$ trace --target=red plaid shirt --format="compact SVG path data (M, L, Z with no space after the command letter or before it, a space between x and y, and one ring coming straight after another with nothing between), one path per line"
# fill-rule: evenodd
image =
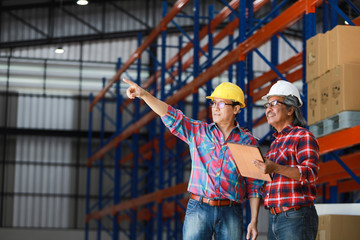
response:
M319 148L317 140L310 131L301 127L288 125L279 133L274 133L275 140L272 143L266 157L277 164L298 168L300 172L300 180L298 181L279 174L273 173L273 182L266 182L266 195L264 201L264 205L268 207L291 206L311 203L315 200L316 194L316 181L318 177L319 163Z

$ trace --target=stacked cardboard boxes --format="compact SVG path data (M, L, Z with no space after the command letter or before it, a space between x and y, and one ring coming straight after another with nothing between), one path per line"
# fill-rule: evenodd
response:
M345 111L360 111L360 43L360 27L340 25L324 34L318 34L307 41L306 62L307 73L306 73L308 88L308 124L310 125Z
M355 240L360 239L360 216L346 215L319 215L319 223L317 236L316 240Z

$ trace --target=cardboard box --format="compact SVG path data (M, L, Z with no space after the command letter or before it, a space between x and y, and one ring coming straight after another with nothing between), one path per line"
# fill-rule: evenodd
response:
M326 111L325 118L329 117L344 111L360 111L360 64L346 64L337 66L326 74L328 79L322 83L328 85L329 97L328 103L326 106Z
M360 64L360 46L359 42L360 36L360 27L358 26L338 25L331 30L326 33L328 39L329 57L329 70L334 69L337 65L348 64Z
M309 82L319 77L327 71L329 70L328 45L328 38L327 34L320 33L307 40L306 45L306 81Z
M330 109L331 111L330 94L330 83L331 81L330 76L330 72L332 71L330 71L321 76L321 77L319 80L320 100L320 107L319 105L320 111L320 117L319 119L320 121L325 119L331 116Z
M360 216L348 215L319 215L319 224L318 229L317 240L355 240L360 239Z
M320 121L320 89L319 91L321 77L317 79L315 79L307 83L308 93L308 102L307 100L308 106L308 117L307 119L308 125L312 125L312 124L317 122Z

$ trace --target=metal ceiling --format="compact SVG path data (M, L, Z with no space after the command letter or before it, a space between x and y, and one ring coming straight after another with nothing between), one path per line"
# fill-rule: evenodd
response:
M0 48L6 48L75 42L136 36L140 33L147 35L161 18L161 14L162 1L156 0L143 1L135 0L131 1L117 0L90 0L88 6L78 6L75 0L17 0L13 1L9 0L0 1L0 29ZM169 6L172 6L174 1L168 1Z
M162 0L89 0L88 6L80 6L76 5L76 0L1 0L0 5L0 48L10 48L51 44L56 44L128 37L135 37L141 32L145 37L157 23L161 20ZM358 16L348 5L349 0L339 0L339 7L350 16ZM192 19L184 19L180 24L185 31L193 31ZM300 27L295 26L286 31L287 35L301 36ZM208 4L220 5L222 9L225 0L207 0ZM182 11L185 14L191 15L192 8L190 3L190 6ZM167 0L169 7L173 6L176 0ZM352 1L354 5L360 8L360 1ZM170 32L178 30L170 27L166 30ZM207 10L204 6L203 14L206 14ZM319 16L319 23L322 19Z

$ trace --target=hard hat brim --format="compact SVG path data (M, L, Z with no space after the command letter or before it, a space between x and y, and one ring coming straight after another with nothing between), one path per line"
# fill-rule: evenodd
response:
M264 96L260 99L267 101L268 101L269 98L275 96L282 97L286 98L285 97L289 96L293 96L297 98L299 100L297 97L293 95L272 95L274 94L270 95L268 94ZM302 107L303 103L301 99L299 102L300 104L299 108L300 107Z
M240 107L243 108L247 105L244 103L239 102ZM212 96L207 96L206 99L209 99L213 101L213 99L216 97ZM227 99L228 100L234 101L231 99ZM222 99L226 99L226 98L220 98ZM219 98L221 97L217 97Z

